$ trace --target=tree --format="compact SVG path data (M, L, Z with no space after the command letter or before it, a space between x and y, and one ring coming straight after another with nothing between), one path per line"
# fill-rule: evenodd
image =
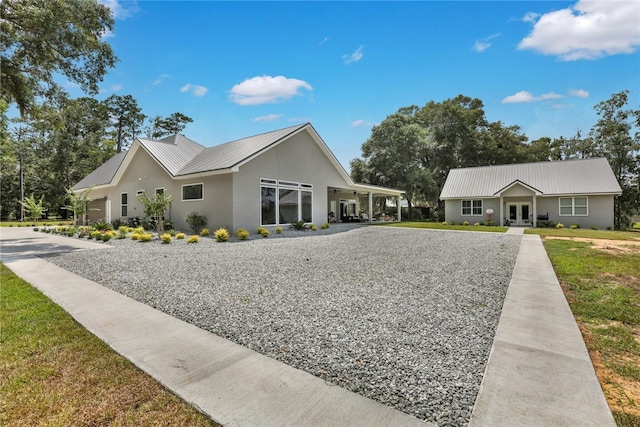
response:
M156 139L171 135L178 134L185 128L187 124L193 122L193 119L179 112L176 112L165 118L156 115L152 120L151 138Z
M614 204L614 224L616 229L626 228L629 224L629 216L640 208L640 190L639 186L640 162L640 110L624 109L628 102L629 91L625 90L619 93L613 94L608 100L598 103L594 108L600 118L596 124L591 130L590 135L596 148L597 152L601 153L608 159L614 174L622 189L622 195L616 198Z
M32 221L36 221L42 218L42 214L47 210L43 206L44 195L41 197L37 203L33 195L32 196L25 198L25 200L20 202L29 215Z
M92 186L77 194L71 187L66 190L69 202L70 203L63 208L74 213L74 225L78 225L77 224L78 219L83 217L87 213L88 205L94 199L90 199L89 195L94 187Z
M165 196L164 192L156 192L153 198L149 198L143 189L138 197L139 201L143 204L143 211L146 217L151 218L155 218L156 228L159 237L163 232L163 217L172 200L170 195Z
M110 95L104 102L109 112L109 115L112 121L113 135L116 142L116 152L119 153L125 148L131 144L141 129L146 117L138 106L137 101L130 95L121 96L119 95Z
M110 45L103 40L102 36L113 29L114 21L109 8L95 1L75 0L5 0L0 3L0 31L3 35L0 39L0 60L2 64L0 72L0 95L9 104L16 103L23 118L30 112L37 98L61 90L60 84L56 82L56 75L61 75L80 86L87 93L94 94L98 93L98 84L109 69L115 65L117 59Z

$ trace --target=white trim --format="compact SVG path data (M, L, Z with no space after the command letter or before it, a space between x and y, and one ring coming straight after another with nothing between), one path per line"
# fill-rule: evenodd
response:
M583 217L589 216L589 210L588 208L589 204L588 200L588 196L582 195L583 196L558 197L558 205L559 209L558 212L559 216L568 217L576 216ZM587 204L583 205L578 205L578 207L586 207L586 214L575 214L576 208L575 198L584 198ZM571 199L571 214L563 214L562 211L561 199ZM566 208L570 206L564 206Z
M203 201L204 199L204 183L202 182L198 182L200 183L195 183L185 184L181 186L181 201L186 202L199 201ZM184 187L194 186L198 186L196 185L200 185L202 189L201 192L202 197L198 199L185 199L184 196Z

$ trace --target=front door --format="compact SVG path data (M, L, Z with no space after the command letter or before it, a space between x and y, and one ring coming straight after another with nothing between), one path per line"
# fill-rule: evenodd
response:
M511 225L530 225L532 216L531 209L531 202L513 202L507 204L508 217Z

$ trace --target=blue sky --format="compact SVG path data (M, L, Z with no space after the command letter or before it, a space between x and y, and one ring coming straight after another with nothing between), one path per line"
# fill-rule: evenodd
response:
M625 89L632 90L630 107L640 108L640 4L637 0L571 1L530 1L292 2L144 1L103 0L112 10L117 21L113 32L105 35L120 60L103 81L99 98L115 94L134 96L147 116L165 116L177 111L194 118L183 133L206 147L303 122L311 122L344 167L349 169L349 161L361 155L360 145L370 136L371 128L401 107L437 102L462 94L483 100L487 119L520 126L531 141L540 137L572 136L579 129L585 133L597 122L594 105ZM77 89L69 88L73 96L82 96Z

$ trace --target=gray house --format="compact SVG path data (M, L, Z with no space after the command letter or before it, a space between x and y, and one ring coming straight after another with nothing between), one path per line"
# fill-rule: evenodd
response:
M126 223L130 218L143 216L142 206L137 197L143 189L149 195L159 192L171 195L173 200L164 218L170 218L178 229L189 230L184 219L192 211L208 217L208 227L214 229L222 227L232 230L243 228L251 231L260 226L283 226L299 220L318 225L333 220L349 220L360 216L360 198L368 198L368 218L373 218L371 210L373 197L388 197L396 200L396 206L400 206L401 190L355 183L347 173L312 126L307 123L289 127L207 148L181 135L175 135L160 140L136 139L128 150L117 154L79 182L72 188L77 192L92 188L89 198L94 199L89 208L89 220L103 219L109 221L120 219Z
M471 224L483 221L492 220L503 226L507 221L512 225L521 226L536 226L539 219L547 219L556 223L561 223L568 227L575 224L583 228L595 226L599 228L613 227L614 217L614 197L621 195L621 189L607 160L603 158L594 158L468 168L452 169L449 173L439 198L445 202L445 220L460 223L467 221Z

